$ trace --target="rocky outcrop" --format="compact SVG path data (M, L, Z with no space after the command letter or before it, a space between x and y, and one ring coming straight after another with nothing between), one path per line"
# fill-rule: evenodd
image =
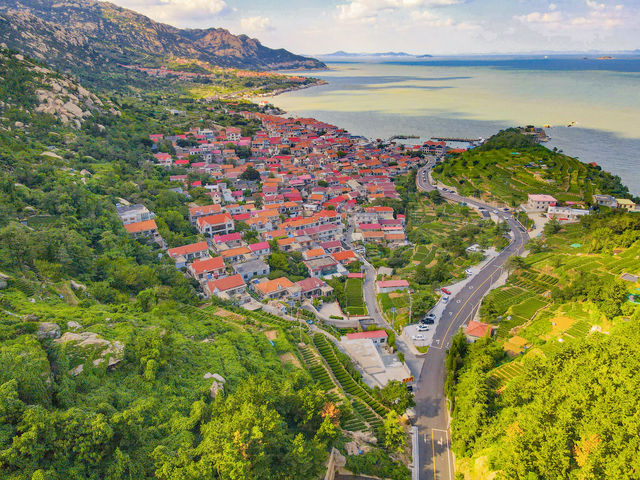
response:
M56 339L60 337L61 331L60 327L56 324L51 322L42 322L38 324L38 329L36 333L38 340L49 339Z
M103 338L93 332L83 332L77 333L71 332L67 332L53 342L60 344L73 343L77 347L88 350L93 349L98 352L98 358L93 359L93 364L97 366L107 361L107 367L113 367L122 361L124 357L124 344L118 341L110 341Z
M104 102L94 94L83 87L74 80L39 64L19 54L0 48L0 79L11 72L13 76L20 76L22 83L19 99L8 95L7 99L0 108L12 107L23 108L32 113L43 113L52 115L64 123L79 128L87 118L100 114L108 114L117 115L121 114L108 102ZM15 122L14 128L24 128L29 127L22 122ZM55 158L62 158L52 152L46 152L42 154ZM30 108L24 97L31 99L33 106Z

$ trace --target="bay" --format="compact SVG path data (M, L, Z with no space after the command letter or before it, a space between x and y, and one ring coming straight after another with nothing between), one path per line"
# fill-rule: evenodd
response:
M421 137L406 142L419 143L434 137L487 137L506 127L533 124L537 126L551 125L547 132L551 139L546 145L587 162L594 162L620 177L634 195L640 195L640 57L617 58L613 60L603 60L566 57L550 58L541 57L504 59L433 59L422 61L379 63L354 62L328 63L329 70L302 73L328 81L327 85L286 93L269 99L272 103L293 115L313 117L345 128L355 135L361 135L371 139L388 138L394 135L415 135Z

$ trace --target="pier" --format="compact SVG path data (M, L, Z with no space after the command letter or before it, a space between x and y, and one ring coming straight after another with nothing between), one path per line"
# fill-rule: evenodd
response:
M471 138L467 138L445 137L431 137L431 140L439 141L452 142L457 142L476 143L480 142L484 139L480 138L476 138L476 139Z

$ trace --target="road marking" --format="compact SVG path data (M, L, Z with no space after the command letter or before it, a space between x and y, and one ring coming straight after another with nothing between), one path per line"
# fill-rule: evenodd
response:
M434 480L436 480L436 459L435 455L434 436L434 432L433 428L431 433L432 441L432 450L433 470L433 476Z
M478 289L474 291L464 303L463 303L453 319L452 320L444 335L444 338L446 338L451 327L455 322L455 321L468 302L473 298L475 292L477 291L486 283L492 278L493 274L493 272L487 279L478 286ZM450 312L450 316L451 314L453 312Z

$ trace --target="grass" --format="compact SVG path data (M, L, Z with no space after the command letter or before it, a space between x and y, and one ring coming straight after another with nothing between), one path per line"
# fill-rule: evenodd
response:
M364 302L362 290L363 286L363 280L356 278L349 278L345 284L346 312L351 315L367 315L367 310Z

